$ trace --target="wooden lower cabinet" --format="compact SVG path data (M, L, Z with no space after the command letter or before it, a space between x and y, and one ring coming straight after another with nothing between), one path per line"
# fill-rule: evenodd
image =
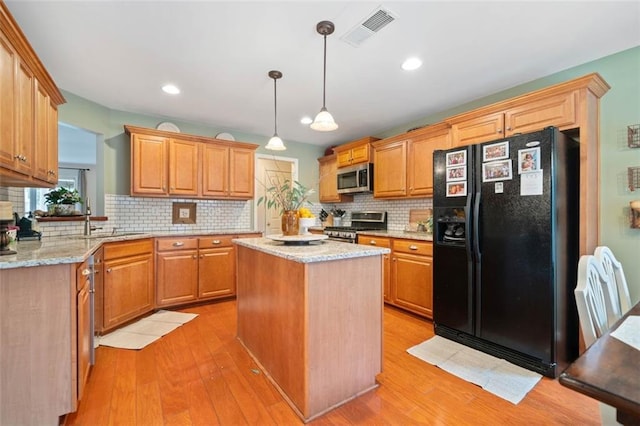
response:
M236 238L249 237L257 237L261 234L250 234L241 236L233 235L208 236L177 238L157 238L156 243L157 254L156 285L157 292L156 297L157 306L162 307L175 306L186 303L232 296L236 295L236 253L232 240Z
M427 241L381 237L364 235L358 235L358 244L370 245L389 248L392 250L390 254L385 256L383 260L383 276L384 302L393 305L431 319L433 314L432 293L433 260L432 253L432 243Z
M154 306L154 272L153 243L151 239L142 239L123 242L106 243L104 247L103 308L103 324L102 331L114 328L128 321L153 310Z
M207 299L219 297L231 296L236 294L235 271L235 247L227 247L208 249L202 249L199 251L198 272L198 284L199 282L198 297L201 299Z
M158 238L155 243L156 247L156 301L158 306L167 306L180 304L196 300L198 284L198 241L196 237L185 237L181 238Z

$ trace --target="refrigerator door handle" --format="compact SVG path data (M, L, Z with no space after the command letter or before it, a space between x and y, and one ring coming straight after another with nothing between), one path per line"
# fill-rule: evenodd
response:
M481 253L480 249L479 224L480 223L479 216L480 207L481 199L481 192L476 192L475 196L473 216L473 241L475 258L476 262L480 262Z
M472 235L472 231L471 206L473 197L471 192L467 197L467 200L465 208L466 215L465 220L465 226L467 238L466 247L467 254L467 258L470 260L474 259L474 250L471 245L474 244L474 239Z

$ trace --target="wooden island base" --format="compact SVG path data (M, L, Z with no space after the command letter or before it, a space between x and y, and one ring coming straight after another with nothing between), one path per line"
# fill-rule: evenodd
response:
M307 422L377 386L376 377L382 370L382 255L305 263L298 262L243 246L238 246L238 267L237 294L238 318L238 338L301 419Z

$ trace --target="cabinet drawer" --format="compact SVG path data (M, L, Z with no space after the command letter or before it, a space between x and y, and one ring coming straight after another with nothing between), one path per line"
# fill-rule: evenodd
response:
M415 254L428 256L432 256L433 252L433 244L430 242L411 240L396 239L393 243L393 248L394 252L399 252L411 254Z
M135 240L126 242L107 243L104 248L104 259L109 260L124 257L133 256L141 254L152 253L153 251L153 243L151 239L143 239L139 240Z
M156 239L156 247L157 251L163 251L189 249L197 249L198 245L198 239L190 237L186 237L184 238L170 238Z
M387 248L391 248L391 240L388 238L372 236L364 235L358 235L358 244L364 245L368 245Z
M200 249L209 248L224 247L228 247L233 245L232 240L239 237L232 235L226 235L222 236L213 236L202 238L197 239L199 240L198 246Z

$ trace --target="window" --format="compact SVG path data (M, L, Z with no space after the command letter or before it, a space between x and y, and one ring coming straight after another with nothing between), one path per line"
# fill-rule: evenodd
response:
M85 199L85 195L83 192L81 181L85 171L84 169L60 168L59 171L59 178L57 187L64 187L70 189L70 190L77 189L81 197ZM26 212L32 212L36 210L48 211L45 202L45 195L51 190L48 188L24 188L24 202Z

